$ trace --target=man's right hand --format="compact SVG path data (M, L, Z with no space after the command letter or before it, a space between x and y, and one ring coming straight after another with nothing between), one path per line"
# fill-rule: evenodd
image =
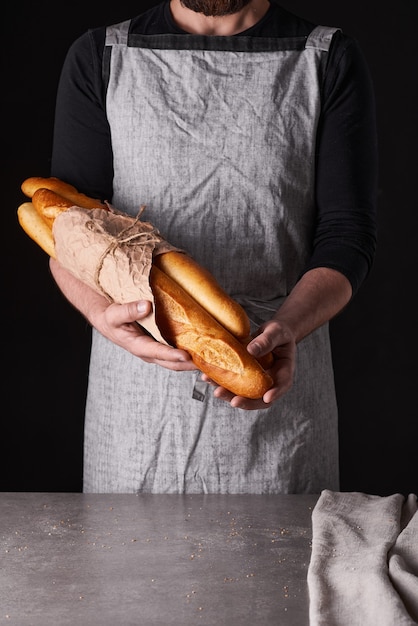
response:
M100 313L96 310L94 326L100 333L113 342L144 361L157 364L168 369L180 371L197 369L187 351L177 349L156 341L141 328L140 323L152 310L151 302L146 300L122 304L108 304Z
M106 298L78 279L59 264L55 259L50 258L50 270L59 288L72 305L79 311L98 332L111 341L146 362L154 363L171 370L180 371L197 369L187 351L177 349L157 341L143 330L139 323L151 312L151 302L146 300L121 304L109 303Z

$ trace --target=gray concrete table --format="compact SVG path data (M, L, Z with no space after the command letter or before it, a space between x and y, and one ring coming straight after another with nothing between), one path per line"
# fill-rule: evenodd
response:
M0 624L12 626L169 626L223 626L260 625L303 626L308 624L308 602L307 575L311 549L311 515L318 496L176 495L116 495L48 493L0 493Z

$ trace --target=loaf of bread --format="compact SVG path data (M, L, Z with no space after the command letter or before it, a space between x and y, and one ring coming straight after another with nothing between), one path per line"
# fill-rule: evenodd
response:
M23 202L18 208L17 212L18 220L20 225L27 235L51 257L55 258L55 250L54 241L51 228L45 220L41 216L35 208L32 202Z
M27 197L32 198L38 189L43 189L52 191L71 203L69 206L77 206L89 209L90 208L106 208L107 205L98 199L92 198L80 192L73 186L55 177L31 177L24 180L21 186L22 191Z
M219 323L176 282L167 274L153 264L151 271L151 278L150 282L155 300L155 312L157 324L167 342L189 353L197 367L215 382L237 395L254 399L261 398L272 385L272 379L259 363L247 350L245 346Z
M209 271L188 255L181 252L171 251L154 257L153 264L162 270L176 282L181 285L183 289L231 333L240 339L246 339L250 333L250 322L244 309L224 291Z
M250 322L243 308L225 292L210 273L184 252L170 251L154 255L150 273L149 284L154 298L156 323L164 340L171 345L187 351L197 367L219 385L224 387L236 395L255 399L261 398L274 382L260 362L247 351L246 346L250 338ZM106 204L79 193L75 188L57 179L34 177L23 182L22 190L33 200L20 206L18 210L19 220L26 233L51 256L55 257L52 226L58 215L72 206L79 206L83 208L108 208ZM264 359L263 364L268 367L271 361Z
M32 203L35 209L40 216L47 224L51 228L51 230L56 217L62 212L75 205L69 200L68 200L57 193L46 188L38 188L33 194L32 199Z
M29 237L35 241L49 256L55 258L55 252L52 231L52 226L55 219L62 211L72 206L80 206L86 208L107 208L107 205L98 200L78 192L76 188L55 177L31 177L24 180L21 186L22 191L32 201L22 203L18 208L17 212L19 224Z

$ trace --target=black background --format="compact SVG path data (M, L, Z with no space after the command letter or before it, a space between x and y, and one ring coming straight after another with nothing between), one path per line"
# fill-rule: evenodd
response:
M53 1L16 3L2 30L2 122L1 179L3 224L2 235L3 351L3 403L1 437L0 491L81 491L83 413L86 387L90 332L83 318L64 300L49 275L47 257L18 226L15 209L26 199L20 191L20 183L29 176L48 176L56 88L62 63L70 43L87 28L112 23L138 14L157 3L152 1L130 2L120 0L108 8L96 1L59 6ZM418 493L417 437L418 427L417 307L416 303L418 256L416 181L418 177L416 152L417 138L417 0L399 0L388 10L373 2L355 0L343 3L326 0L283 0L282 5L300 15L320 24L338 26L358 39L366 56L375 86L378 119L380 166L379 203L379 243L373 272L349 307L331 325L340 421L341 491L359 491L380 495Z

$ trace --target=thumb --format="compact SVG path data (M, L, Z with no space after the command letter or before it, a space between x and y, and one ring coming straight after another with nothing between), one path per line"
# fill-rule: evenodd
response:
M123 323L135 322L141 320L151 313L152 309L151 301L146 300L141 300L137 301L129 302L119 306L114 312L114 315L118 315L119 320Z
M276 322L270 321L261 326L258 333L249 343L247 347L248 351L255 357L257 358L267 354L275 348L277 344L277 332L278 330Z
M147 316L152 310L151 302L147 300L140 300L136 302L136 310L140 317L137 319L141 319Z
M251 340L247 346L247 349L251 355L257 358L271 351L272 348L269 341L267 336L259 334L255 338Z

